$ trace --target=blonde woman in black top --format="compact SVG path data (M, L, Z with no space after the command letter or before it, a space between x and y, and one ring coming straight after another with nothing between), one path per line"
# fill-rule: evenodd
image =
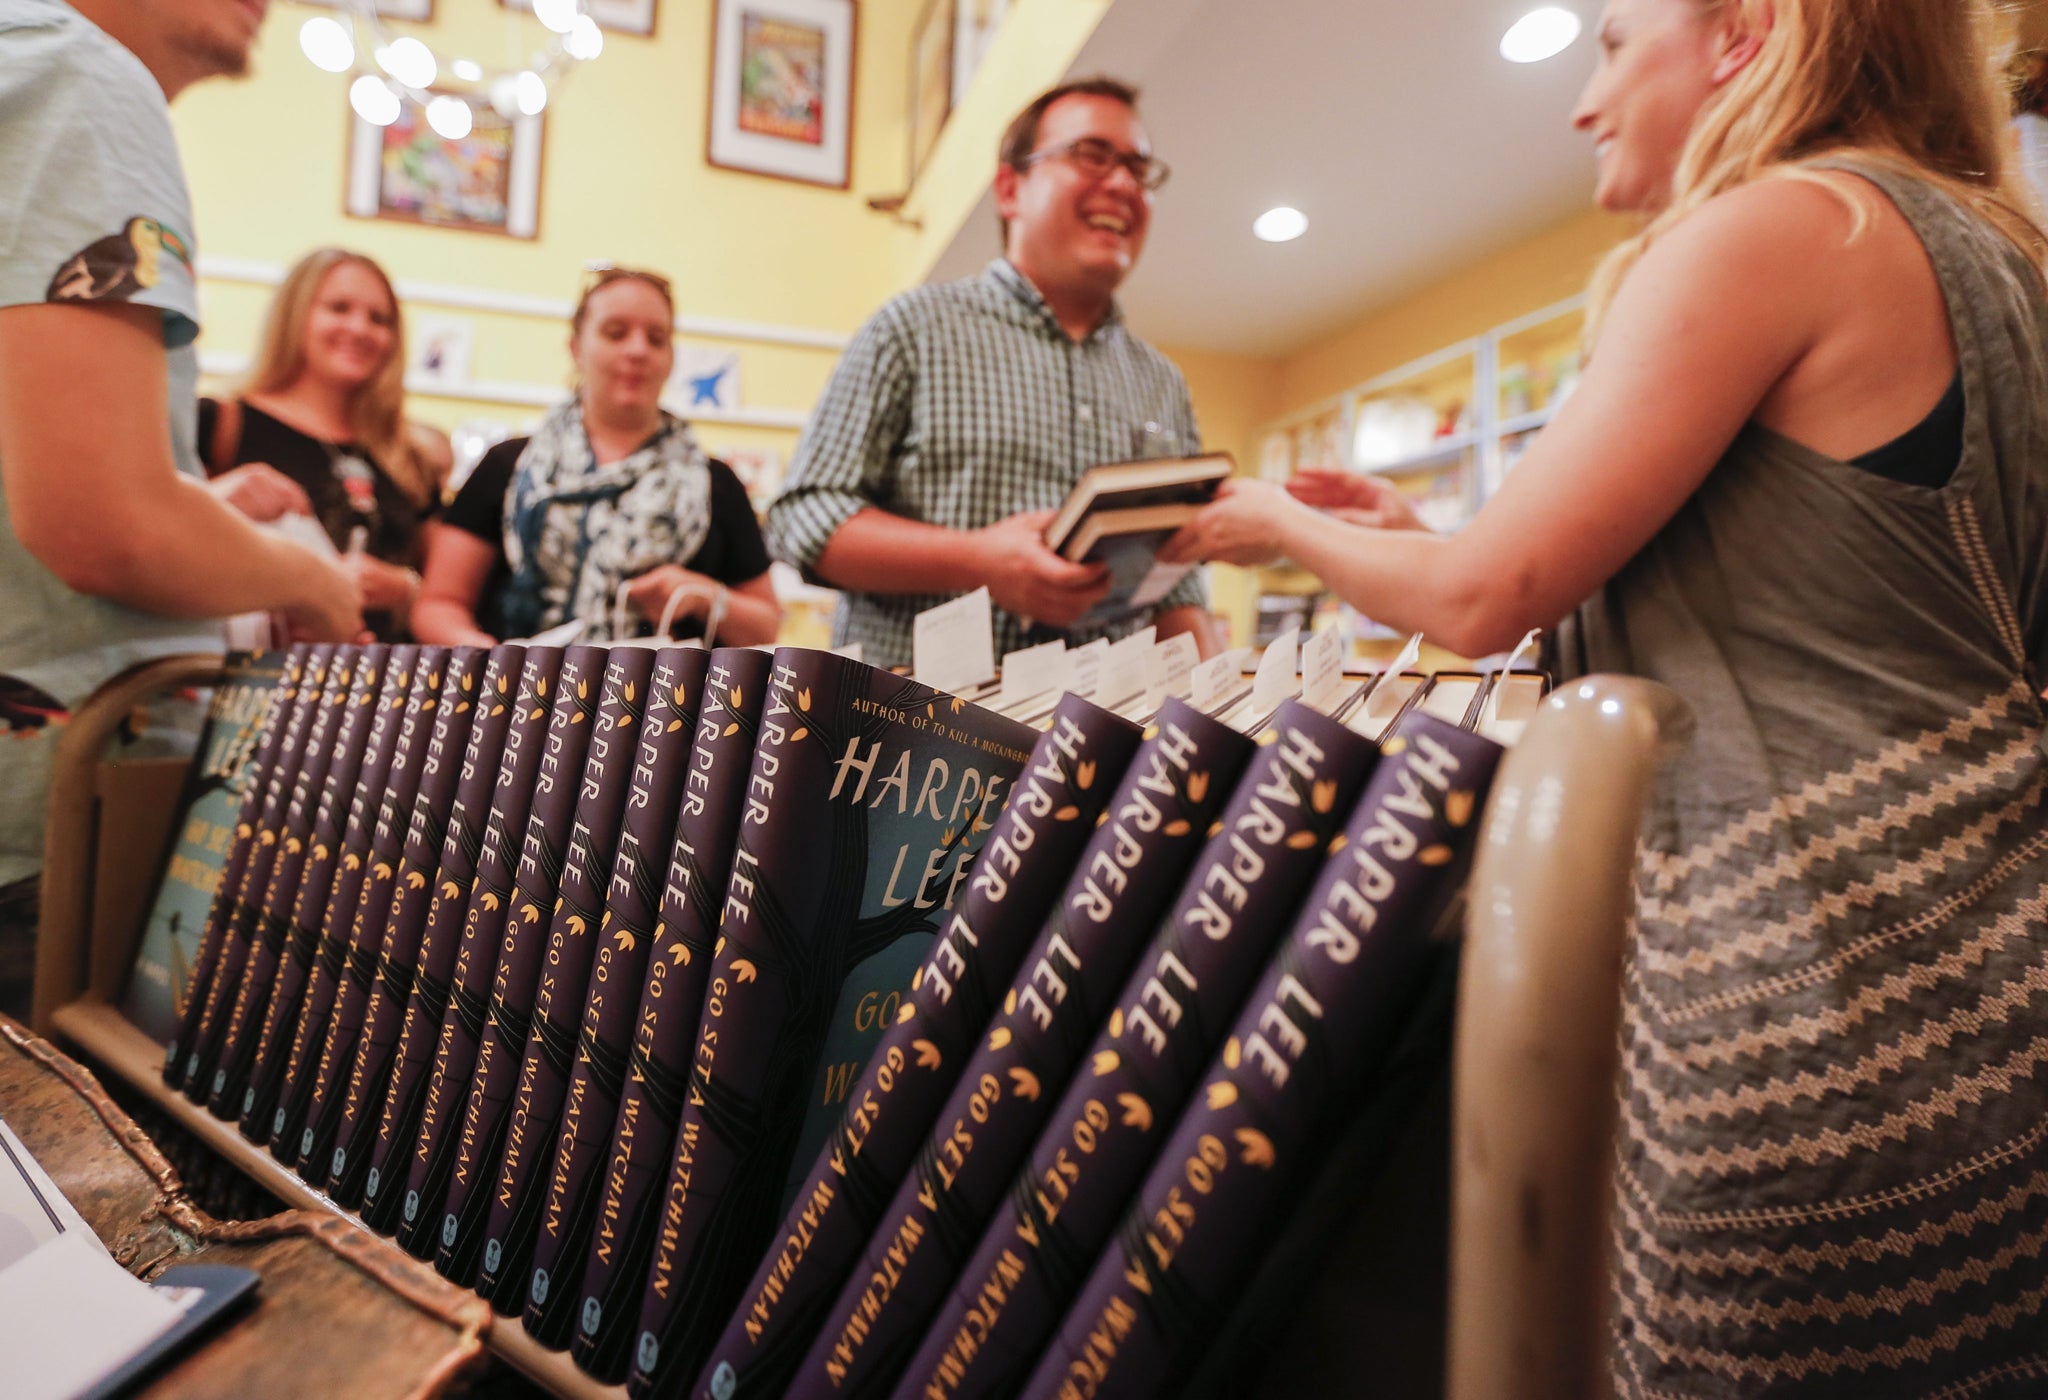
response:
M404 350L401 309L387 276L375 262L359 254L329 247L304 256L288 273L269 310L254 363L240 392L232 400L200 400L198 445L219 492L259 520L295 511L318 519L362 590L365 615L381 637L402 635L419 583L424 523L437 504L440 483L412 446L403 417Z

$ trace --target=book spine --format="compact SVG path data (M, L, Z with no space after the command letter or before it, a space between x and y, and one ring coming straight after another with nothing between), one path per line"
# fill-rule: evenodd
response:
M446 1010L435 1033L432 1069L426 1077L416 1135L402 1146L408 1155L397 1240L416 1257L429 1260L437 1246L442 1204L457 1145L454 1140L477 1047L488 1018L488 996L502 934L509 916L523 835L534 796L534 785L548 728L551 701L565 656L562 648L528 648L463 923L447 985Z
M236 815L233 837L214 890L184 994L177 1027L166 1048L163 1075L168 1088L180 1089L186 1080L187 1058L201 1009L218 968L227 924L251 854L267 791L277 775L279 757L302 678L314 648L301 643L287 654L284 672L273 687L262 725L256 753Z
M1073 872L982 1041L967 1065L793 1377L789 1396L886 1394L972 1249L1134 963L1210 842L1209 828L1245 802L1249 785L1238 784L1256 749L1252 740L1175 700L1168 700Z
M1318 1122L1331 1111L1334 1086L1356 1079L1390 1041L1429 964L1431 910L1476 831L1478 810L1502 751L1494 743L1417 712L1402 722L1295 922L1232 1027L1202 1081L1021 1393L1034 1398L1085 1394L1106 1399L1170 1393L1254 1265L1286 1192L1300 1179Z
M1037 733L911 681L828 653L787 648L777 652L724 904L723 947L715 950L688 1097L673 1154L628 1384L635 1396L667 1392L694 1377L807 1166L830 1133L840 1102L881 1033L878 1002L906 985L962 889L1012 780L1028 758Z
M1322 866L1326 852L1352 812L1379 750L1343 725L1290 699L1270 726L1277 742L1262 748L1165 922L1127 980L1106 1024L1012 1184L898 1386L895 1394L944 1400L1009 1395L1024 1379L1089 1266L1108 1243L1123 1207L1154 1156Z
M535 784L534 800L519 844L520 857L492 975L484 1025L476 1041L473 1066L456 1115L452 1159L434 1246L433 1264L447 1277L466 1287L474 1283L483 1212L502 1147L510 1102L533 1013L533 996L573 836L588 752L602 706L617 699L604 693L605 650L597 647L575 647L565 654Z
M246 1003L243 993L264 907L283 856L294 801L303 806L311 768L324 765L328 750L317 743L319 729L338 713L354 669L353 648L336 647L321 659L317 677L310 673L301 688L302 703L293 711L298 730L287 737L288 750L281 757L279 779L255 836L258 846L248 865L227 934L218 975L208 993L184 1088L187 1097L203 1105L216 1087L214 1082L236 1002Z
M433 1050L448 1003L448 991L508 734L516 715L516 685L524 670L525 647L503 643L491 651L478 692L425 918L385 1082L377 1086L352 1076L334 1150L345 1153L351 1173L362 1161L362 1217L371 1227L389 1235L397 1229L402 1192L392 1188L406 1173L392 1170L392 1162L402 1162L416 1137Z
M319 967L330 1000L323 1020L305 1025L305 1074L313 1081L304 1119L283 1124L284 1136L274 1142L273 1152L318 1180L310 1165L322 1160L333 1128L342 1078L351 1055L367 978L393 889L407 877L397 866L407 811L417 786L421 753L439 701L441 677L448 661L445 647L422 647L401 716L396 714L376 753L376 786L364 789L360 806L351 808L352 837L362 858L332 899L322 935L326 950Z
M281 1141L296 1141L310 1181L326 1176L328 1194L347 1209L361 1201L361 1172L348 1172L348 1154L337 1145L356 1120L349 1116L381 1090L419 949L459 773L457 757L468 741L489 654L483 647L458 647L449 650L438 693L428 705L432 723L424 744L397 869L385 936L361 1016L352 1018L356 1049L346 1060L339 1058L341 1046L328 1047L343 1020L331 1018L321 1044L318 1076L308 1076L302 1101L280 1103L277 1120ZM303 1133L320 1083L330 1084L311 1141Z
M592 960L599 942L605 938L605 892L633 779L633 764L655 658L652 649L634 647L614 650L606 667L553 912L524 1003L531 1009L523 1044L503 1044L515 1089L497 1111L502 1117L502 1145L490 1155L461 1219L452 1253L460 1259L482 1239L475 1289L489 1300L504 1292L497 1311L516 1315L531 1254L540 1194L545 1190L544 1154L552 1147L569 1078Z
M645 976L634 1014L629 1066L609 1135L600 1202L584 1264L571 1356L586 1372L612 1383L624 1378L632 1327L653 1242L652 1225L682 1108L730 868L772 662L770 655L746 648L714 651L698 716Z
M321 929L321 916L333 893L348 812L358 789L376 717L385 707L379 703L406 666L399 648L365 647L338 737L336 755L328 771L310 834L305 863L286 928L273 991L265 1010L247 1075L230 1074L225 1095L237 1095L237 1078L242 1078L236 1111L245 1137L264 1145L270 1140L268 1120L301 1016Z
M908 1016L885 998L879 1010L890 1028L845 1100L841 1118L708 1359L696 1393L727 1399L779 1396L929 1130L1130 764L1143 736L1137 726L1072 694L1063 697L1019 778L968 880L966 895L902 997Z
M712 654L698 647L660 650L649 683L617 849L605 888L598 944L590 970L557 1132L535 1186L539 1196L530 1257L522 1270L501 1266L502 1283L493 1300L502 1312L524 1309L526 1330L537 1342L556 1349L566 1348L600 1186L599 1174L625 1076L635 1010L657 924L677 815Z

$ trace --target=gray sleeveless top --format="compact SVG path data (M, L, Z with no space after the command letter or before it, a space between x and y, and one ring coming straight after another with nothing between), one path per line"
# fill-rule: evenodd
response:
M1677 516L1575 618L1580 666L1664 681L1694 707L1699 738L1662 778L1645 827L1627 974L1616 1220L1615 1377L1621 1395L2048 1395L2048 721L2039 698L2048 662L2048 320L2040 278L2006 240L1938 188L1878 167L1832 161L1867 178L1897 204L1928 249L1949 308L1966 400L1964 452L1945 487L1905 485L1822 455L1752 423Z

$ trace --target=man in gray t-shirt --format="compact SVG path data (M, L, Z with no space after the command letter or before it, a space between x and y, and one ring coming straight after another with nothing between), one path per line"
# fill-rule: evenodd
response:
M111 676L156 656L219 649L217 618L252 610L280 611L298 633L331 640L353 636L361 627L353 586L339 569L299 546L258 531L206 488L194 440L197 319L193 223L166 102L194 80L244 70L263 7L230 0L0 0L0 730L0 1012L25 1013L50 759L65 715Z

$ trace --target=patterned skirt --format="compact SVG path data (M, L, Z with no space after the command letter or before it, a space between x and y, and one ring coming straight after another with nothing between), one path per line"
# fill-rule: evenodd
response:
M1900 742L1838 773L1820 775L1680 849L1644 849L1622 1021L1623 1093L1615 1197L1614 1381L1621 1397L2048 1397L2048 769L2023 696L1991 701L1946 729Z

